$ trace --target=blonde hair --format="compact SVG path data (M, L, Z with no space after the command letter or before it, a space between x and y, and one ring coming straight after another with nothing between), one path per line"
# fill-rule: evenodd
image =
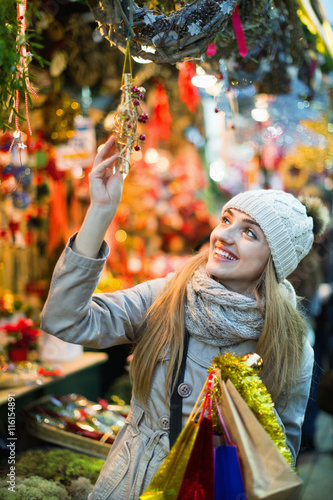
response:
M139 340L134 350L130 371L135 397L143 403L147 402L154 371L157 365L169 353L169 359L165 383L165 398L167 403L174 368L178 374L182 358L184 343L186 286L196 269L207 263L208 255L208 249L186 260L185 264L173 277L161 292L148 311L139 331ZM288 395L297 377L301 362L303 349L303 339L306 331L305 324L299 313L289 302L277 281L271 257L264 271L256 286L255 293L259 308L264 318L264 326L257 348L257 352L264 359L264 367L262 373L262 378L275 401L283 389ZM171 389L173 392L176 376Z
M277 281L273 262L271 256L263 274L256 288L255 293L260 310L264 302L264 326L257 345L256 351L264 361L261 377L275 402L282 391L286 394L286 403L288 401L292 387L295 383L300 370L307 327L306 323L301 314L294 306L283 288Z

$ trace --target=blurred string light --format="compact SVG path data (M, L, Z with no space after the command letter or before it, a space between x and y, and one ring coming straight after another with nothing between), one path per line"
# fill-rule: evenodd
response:
M196 127L191 126L187 128L185 132L185 136L189 142L190 141L193 144L199 149L204 147L206 142L204 138Z
M123 230L121 229L116 231L115 236L116 241L120 243L124 242L127 238L127 233Z
M168 170L170 165L170 163L169 159L164 156L160 156L157 164L157 168L160 172L164 172Z
M251 110L251 115L254 120L258 122L264 122L268 121L270 117L268 112L267 109L261 108L255 108Z
M115 125L115 114L114 112L110 112L105 118L103 124L104 127L106 131L112 131Z
M83 168L81 166L77 165L74 167L73 167L71 171L72 173L73 178L79 179L84 177L84 175Z
M297 104L298 109L301 109L308 108L310 105L309 101L305 100L303 101L299 101Z
M201 88L209 88L213 86L217 81L216 77L212 75L206 74L205 70L201 67L197 65L196 68L196 76L192 77L191 81L194 86Z
M212 180L216 182L221 182L225 179L227 175L225 163L220 157L219 159L211 163L209 167L209 175Z
M263 134L264 137L270 139L275 139L281 135L282 133L283 135L283 130L281 126L277 124L273 124L275 125L269 126L267 127Z
M210 87L205 88L205 92L210 95L214 97L218 96L221 90L221 82L216 82L215 84Z
M142 270L142 261L140 258L132 256L132 257L129 258L127 264L127 269L130 273L134 274Z
M149 148L145 153L144 160L147 164L154 164L158 162L159 158L159 154L157 150L153 148Z

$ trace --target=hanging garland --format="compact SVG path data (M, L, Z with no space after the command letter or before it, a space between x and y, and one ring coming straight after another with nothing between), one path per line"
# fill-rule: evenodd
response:
M141 106L141 102L144 98L146 91L144 87L139 87L133 86L132 69L131 63L130 44L127 40L122 78L121 95L121 99L114 118L114 126L113 133L116 139L116 145L119 155L117 162L117 167L120 172L127 176L131 165L130 161L132 150L139 151L141 147L138 142L144 142L147 136L138 133L138 122L145 124L149 118L147 113L142 113ZM126 72L126 65L128 59L129 72Z
M199 58L205 51L209 43L220 33L225 29L232 17L237 5L241 5L245 1L250 5L253 0L200 0L196 0L173 11L168 14L164 14L160 11L148 9L147 5L140 7L134 2L130 0L86 0L98 24L101 34L121 50L125 52L128 35L131 40L131 55L161 63L176 63L184 60ZM268 0L256 0L263 5L267 5ZM251 22L251 9L248 10L249 19L244 22ZM185 4L181 0L180 5Z
M29 119L28 108L31 103L30 93L37 97L38 96L30 84L28 66L34 56L42 66L43 62L40 57L30 51L35 47L40 47L37 43L31 41L31 34L29 34L27 28L28 22L35 10L35 6L25 0L20 1L14 0L2 0L0 4L0 105L1 109L0 118L0 126L4 132L7 129L15 129L12 145L16 142L19 147L24 148L25 146L21 138L21 133L19 121L23 120L27 122L28 131L31 135L31 128ZM20 106L21 102L24 106L25 110L25 117L20 112Z
M224 381L231 380L242 397L277 447L289 465L292 465L293 459L290 451L287 445L286 438L276 418L274 411L274 404L270 395L266 387L258 375L262 367L262 359L255 353L242 356L235 356L228 352L223 355L220 354L212 360L212 370L219 369L221 373L221 377ZM219 419L213 402L213 419L217 428ZM219 388L218 390L218 400L219 398Z

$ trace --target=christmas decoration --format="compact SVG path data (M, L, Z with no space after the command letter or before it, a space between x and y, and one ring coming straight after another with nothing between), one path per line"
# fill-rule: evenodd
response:
M9 357L13 361L22 361L27 359L29 351L37 350L38 346L38 338L41 332L37 329L33 328L34 322L29 318L20 319L16 324L9 323L0 328L3 331L7 334L8 341L5 347Z
M178 65L179 70L178 83L180 95L180 100L185 102L190 112L194 112L200 100L199 94L196 87L191 83L191 78L196 75L195 68L195 64L192 62L183 62Z
M266 27L259 19L266 18L271 8L271 2L267 0L239 0L236 4L236 0L196 0L191 3L163 2L143 2L143 8L131 0L125 0L114 2L107 0L88 0L87 2L92 11L102 35L121 50L125 51L127 37L131 36L131 50L133 55L160 63L164 62L173 63L199 58L206 52L208 45L225 32L225 36L220 38L219 45L221 49L224 43L228 46L232 45L234 50L243 56L247 55L246 38L246 33L249 28L258 37L258 24L263 32ZM230 38L230 30L233 36Z
M71 394L62 396L50 396L46 398L42 402L30 407L27 412L29 419L33 419L42 424L71 433L86 437L104 443L112 444L116 436L125 423L125 419L130 408L117 406L107 405L104 409L102 405L91 402L81 395Z
M230 353L218 356L213 359L211 372L216 369L220 370L222 380L227 381L229 378L246 403L255 415L268 434L288 463L292 465L292 458L291 453L287 446L286 439L282 430L278 423L273 409L274 405L270 395L258 374L262 366L262 359L256 354L241 356L235 356ZM213 403L213 418L219 426L219 419L214 400ZM217 393L219 390L219 386L217 386ZM219 399L219 392L216 398Z
M216 105L215 112L223 111L225 114L225 119L226 127L227 129L227 121L232 119L232 112L230 104L230 91L227 66L225 59L221 59L219 63L221 76L222 76L220 84L220 91L217 97L216 101Z
M31 310L30 306L24 303L23 297L19 294L14 294L11 290L4 288L3 262L0 262L0 323L2 318L11 318L18 313L24 315L28 315Z
M23 142L19 121L19 119L26 120L29 133L32 135L28 109L30 100L29 92L38 98L37 94L30 84L28 66L32 59L33 55L28 47L34 44L29 39L27 32L27 0L21 1L5 0L1 3L0 12L0 41L0 105L1 109L0 122L3 132L7 128L12 128L12 122L14 114L15 130L10 149L16 144L21 150L26 147ZM20 114L20 100L24 99L25 113L25 117ZM4 115L9 112L8 118ZM16 9L16 20L14 13Z
M165 140L163 141L169 140L171 131L172 119L169 108L168 96L167 96L164 85L161 81L156 86L154 90L152 91L154 95L152 99L153 103L153 110L151 115L150 126L149 128L150 132L150 136L154 135L156 142Z
M119 156L117 162L117 167L122 174L128 174L130 167L130 157L133 150L140 151L141 147L138 142L143 142L146 138L144 134L138 134L137 128L138 122L146 123L148 119L148 114L142 112L140 105L144 97L146 91L144 87L139 87L133 86L131 63L130 44L128 40L126 50L121 91L121 100L115 115L114 120L115 126L113 132L116 138L116 145L119 152ZM125 73L127 57L129 61L130 73Z

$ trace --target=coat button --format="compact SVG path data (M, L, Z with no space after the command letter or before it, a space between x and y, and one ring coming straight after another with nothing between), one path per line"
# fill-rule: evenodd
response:
M163 416L159 418L159 425L161 429L166 431L169 430L170 424L170 420L169 416Z
M185 398L189 397L192 392L192 388L191 385L185 382L179 385L177 390L179 395L183 398Z

